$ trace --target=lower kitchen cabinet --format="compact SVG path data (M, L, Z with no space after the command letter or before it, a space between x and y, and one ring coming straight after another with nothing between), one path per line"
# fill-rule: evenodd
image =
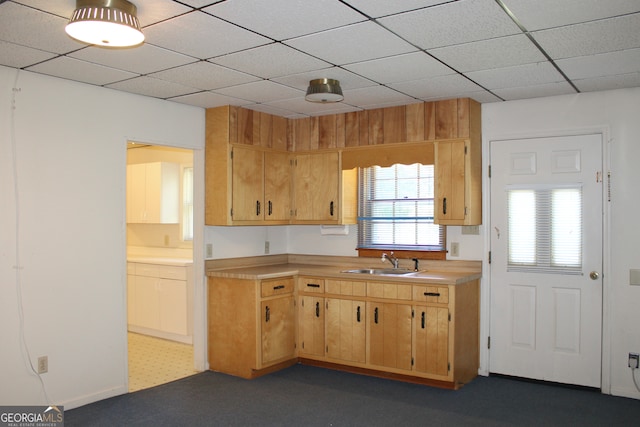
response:
M211 369L217 371L246 378L253 378L296 362L295 334L296 328L296 315L293 277L262 280L210 277L208 297L208 329L209 333L208 346L209 364Z
M366 363L366 304L364 301L333 298L326 298L326 354L328 358L337 360L362 363Z
M316 356L324 356L325 350L325 315L324 317L325 307L324 298L312 295L301 295L299 298L299 341L300 345L299 352L300 355Z
M437 307L424 307L416 306L415 311L415 321L416 319L414 344L415 350L415 370L418 372L443 376L447 376L449 371L449 312L447 308Z
M369 302L367 306L369 317L369 346L368 363L373 365L410 371L412 367L412 307L408 304Z

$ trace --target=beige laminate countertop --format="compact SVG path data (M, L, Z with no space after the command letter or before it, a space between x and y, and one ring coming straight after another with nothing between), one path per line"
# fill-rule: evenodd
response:
M188 266L193 264L193 261L191 259L181 258L152 257L143 256L127 256L127 262L147 264L165 265L174 266Z
M342 266L332 266L305 264L295 264L287 263L281 264L221 269L207 271L207 275L211 277L221 277L241 279L258 280L298 275L303 275L329 277L345 280L359 280L393 282L409 282L413 283L422 282L429 284L455 285L481 278L481 272L457 271L435 271L427 270L405 275L377 275L341 272L350 268Z

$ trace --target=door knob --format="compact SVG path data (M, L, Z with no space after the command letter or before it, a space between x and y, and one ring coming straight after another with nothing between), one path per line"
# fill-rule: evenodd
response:
M591 271L589 275L592 280L597 280L599 277L599 273L596 271Z

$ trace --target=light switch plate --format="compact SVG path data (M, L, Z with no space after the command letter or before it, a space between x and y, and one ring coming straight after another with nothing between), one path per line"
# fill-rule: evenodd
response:
M630 285L635 285L640 286L640 270L638 269L630 269Z

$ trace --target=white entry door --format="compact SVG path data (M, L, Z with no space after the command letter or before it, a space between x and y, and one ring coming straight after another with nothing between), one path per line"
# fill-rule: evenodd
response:
M491 142L491 255L490 372L528 378L593 387L601 387L602 271L603 188L602 179L602 139L600 134L561 137L539 138Z

